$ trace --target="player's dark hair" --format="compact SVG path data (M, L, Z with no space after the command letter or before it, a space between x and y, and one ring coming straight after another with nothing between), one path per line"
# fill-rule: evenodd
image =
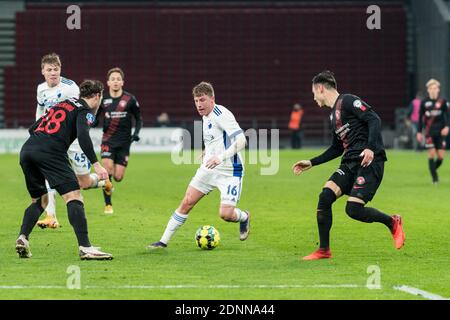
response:
M324 70L315 76L312 80L313 85L320 84L324 85L327 89L331 89L332 88L337 89L337 83L335 78L333 72L332 72L328 70Z
M109 70L108 69L107 75L107 79L108 81L111 74L116 72L120 74L123 81L124 79L124 73L122 69L118 67L115 67L113 68Z
M103 83L97 80L85 80L79 85L80 91L80 98L91 98L95 95L97 94L101 94L104 88Z

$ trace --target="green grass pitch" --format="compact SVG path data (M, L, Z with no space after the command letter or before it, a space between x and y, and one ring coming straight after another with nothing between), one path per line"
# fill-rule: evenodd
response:
M442 181L437 187L431 184L425 153L389 151L383 183L370 205L390 214L402 214L407 239L403 250L394 249L390 232L382 224L366 224L352 220L344 213L345 197L333 205L333 223L331 239L333 259L307 262L299 259L317 248L318 237L315 214L318 196L326 180L338 166L339 159L315 168L298 177L292 174L291 167L295 161L312 157L322 150L281 151L279 172L274 176L262 176L258 165L247 165L239 207L252 212L251 234L246 242L239 241L239 225L222 221L218 216L219 194L217 190L206 197L195 207L186 223L177 233L165 252L147 252L146 246L160 238L170 216L181 200L185 190L198 165L173 165L169 154L132 154L124 181L116 184L113 199L115 214L108 216L103 214L103 198L100 190L83 191L91 242L114 255L113 261L79 261L75 236L67 218L66 208L61 198L57 198L57 214L63 227L57 230L34 229L30 239L32 259L18 259L14 247L24 210L30 203L16 155L0 155L0 209L2 216L0 230L0 299L270 299L418 299L422 298L392 288L405 285L450 298L450 279L447 275L450 259L448 253L450 217L450 164L445 161L439 172ZM217 249L207 252L196 247L193 237L197 228L206 224L214 225L221 232L221 241ZM79 267L81 289L69 290L66 285L71 276L71 266ZM370 289L365 286L372 275L372 268L379 268L380 289Z

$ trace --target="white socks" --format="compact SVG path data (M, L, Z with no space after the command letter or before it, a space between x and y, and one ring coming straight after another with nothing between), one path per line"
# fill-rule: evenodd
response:
M245 222L248 218L248 214L240 209L239 208L235 208L234 212L236 213L236 218L235 222Z
M51 189L48 183L48 181L45 181L48 193L48 204L46 208L45 209L46 213L51 216L56 217L56 212L55 193L56 191L53 189Z
M106 182L106 180L99 180L98 175L95 173L91 174L90 173L91 182L92 180L90 187L88 188L100 188L104 186Z
M178 228L184 224L187 219L188 215L186 214L182 214L175 211L169 221L166 228L160 241L167 245L171 238Z

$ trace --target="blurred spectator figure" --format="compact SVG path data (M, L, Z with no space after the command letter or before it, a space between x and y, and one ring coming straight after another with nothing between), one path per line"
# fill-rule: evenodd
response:
M168 113L164 112L157 117L156 124L157 127L166 127L170 126L170 121Z
M295 103L292 110L288 127L291 131L291 147L294 149L300 149L302 145L302 133L301 124L304 111L300 103Z
M415 98L410 103L408 107L407 119L406 120L406 125L410 128L412 145L413 149L417 151L421 148L416 138L418 127L420 111L420 107L422 99L424 98L422 92L418 91Z

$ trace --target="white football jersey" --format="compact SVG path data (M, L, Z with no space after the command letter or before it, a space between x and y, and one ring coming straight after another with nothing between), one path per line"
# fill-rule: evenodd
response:
M215 105L212 112L207 116L203 116L203 137L205 148L205 154L203 160L202 166L213 156L217 156L221 154L233 143L236 136L243 132L231 111L220 105ZM230 158L225 160L213 169L220 171L220 173L231 176L242 177L244 172L243 161L239 151L237 154Z
M80 92L78 85L73 81L64 77L60 77L60 83L54 87L49 87L46 81L38 85L37 90L37 99L36 120L43 116L47 112L49 108L58 103L65 100L70 98L74 98L78 99ZM76 151L80 150L77 138L72 144L70 148Z

